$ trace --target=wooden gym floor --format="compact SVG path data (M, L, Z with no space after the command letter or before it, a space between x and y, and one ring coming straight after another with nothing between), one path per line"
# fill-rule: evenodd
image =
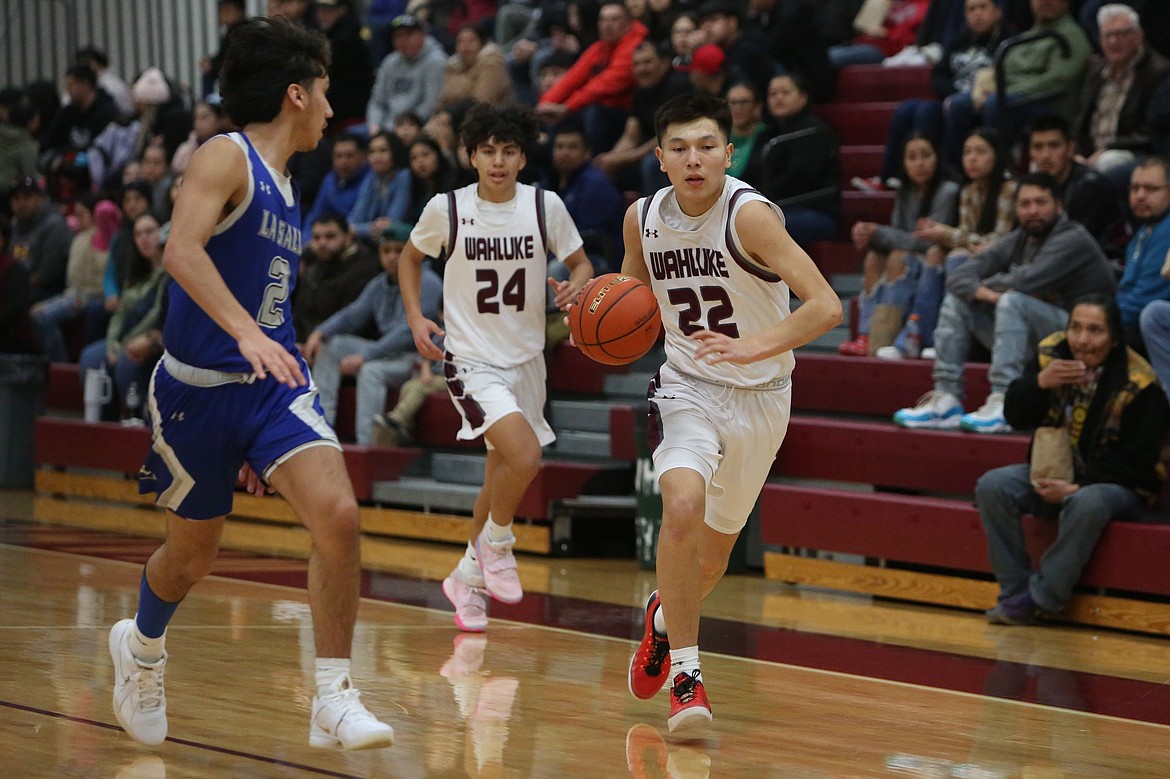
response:
M678 738L665 732L666 698L638 702L626 692L626 667L653 578L630 561L520 557L528 595L518 606L492 605L493 623L486 635L460 635L438 586L460 553L456 547L402 542L397 570L365 574L353 668L367 705L396 728L396 744L389 750L353 753L316 750L306 745L312 648L303 562L224 551L214 573L187 598L169 629L167 683L170 737L154 750L137 745L117 727L110 706L111 668L106 643L110 624L134 613L140 569L158 541L41 522L41 498L0 491L0 664L0 777L623 777L709 777L1051 779L1058 777L1170 777L1170 641L1152 637L1055 625L1025 628L989 627L978 613L907 606L785 587L753 575L727 578L704 605L703 668L716 719L710 726Z

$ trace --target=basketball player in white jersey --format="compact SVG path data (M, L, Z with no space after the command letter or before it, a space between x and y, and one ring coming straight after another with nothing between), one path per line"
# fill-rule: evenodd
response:
M650 441L664 508L657 550L657 590L648 601L645 634L629 665L629 688L636 697L648 700L670 681L669 730L712 718L702 679L697 648L701 601L723 577L732 547L745 524L784 437L790 416L792 352L842 321L841 302L810 258L788 235L779 209L743 182L725 174L731 160L730 113L724 100L698 92L668 100L656 113L657 156L672 185L630 206L624 222L625 256L621 271L650 284L659 303L665 332L666 361L650 385ZM794 313L789 308L789 289L803 301Z
M433 198L425 207L402 252L399 271L402 296L418 352L425 358L443 361L448 390L464 421L457 437L466 441L484 435L487 451L484 483L473 508L474 532L462 559L443 583L443 591L455 607L455 622L462 631L481 632L488 626L486 595L510 604L523 598L514 557L512 523L517 507L540 466L541 448L556 439L543 415L546 387L544 358L546 282L554 288L556 304L565 309L594 272L582 248L582 239L558 195L516 181L526 162L525 151L536 143L538 126L530 107L478 105L469 110L461 129L461 137L479 182ZM446 332L422 315L419 302L421 262L427 257L445 254L443 301ZM552 252L571 270L569 280L557 282L547 275L548 253ZM445 336L444 349L438 348L431 338Z
M286 168L292 153L315 149L332 113L327 97L330 52L327 38L278 18L257 18L232 29L222 71L221 88L225 112L244 131L210 138L193 156L175 207L164 262L173 279L164 335L167 350L152 376L149 393L153 446L139 475L140 492L158 492L158 503L166 508L166 542L150 556L141 579L137 615L116 623L108 643L115 669L114 708L118 722L137 741L155 746L167 738L165 628L186 594L213 566L242 465L251 491L262 492L259 475L286 498L312 538L307 589L316 649L315 696L312 701L309 742L314 747L355 749L391 746L394 731L366 710L350 677L350 652L360 593L360 549L357 506L337 438L326 421L307 367L297 348L290 307L302 249L300 199ZM202 684L213 699L231 674Z

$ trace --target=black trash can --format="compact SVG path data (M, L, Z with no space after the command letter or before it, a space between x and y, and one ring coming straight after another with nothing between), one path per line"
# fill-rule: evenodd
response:
M43 406L43 390L47 380L48 358L39 355L0 354L0 488L32 488L34 481L34 431L35 419Z
M635 477L636 507L635 526L635 550L636 558L642 568L653 571L656 567L656 551L662 520L662 501L647 436L649 406L635 413L635 441L637 455ZM758 504L748 525L740 535L729 557L727 573L741 573L747 569L747 553L749 532L753 518L758 528Z

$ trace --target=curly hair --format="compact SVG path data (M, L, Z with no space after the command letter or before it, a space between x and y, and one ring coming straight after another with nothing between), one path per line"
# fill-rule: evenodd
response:
M499 143L515 143L527 152L535 146L539 133L539 126L532 108L524 105L513 104L497 107L487 103L477 103L467 111L460 128L461 139L469 155L481 144L493 139Z

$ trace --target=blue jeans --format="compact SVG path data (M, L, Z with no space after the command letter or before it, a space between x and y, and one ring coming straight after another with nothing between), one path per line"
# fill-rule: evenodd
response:
M933 373L934 388L963 398L963 365L969 354L972 336L990 351L991 359L988 376L992 393L1004 393L1011 382L1021 375L1027 358L1035 354L1036 345L1045 337L1067 327L1068 313L1064 309L1019 292L1005 292L994 308L988 304L968 301L948 292L943 301L934 335L936 355Z
M1140 331L1144 341L1149 360L1164 389L1170 398L1170 301L1161 300L1148 303L1140 314Z
M859 297L859 311L858 334L868 334L876 305L891 305L901 307L904 317L909 312L924 262L917 256L908 253L905 257L906 269L904 274L892 282L888 281L883 277L869 294L863 292Z
M946 275L970 256L964 253L947 257L943 266L923 264L914 292L913 301L907 312L907 320L911 314L919 314L919 330L922 348L929 348L934 346L934 331L937 325L943 299L946 292L945 285ZM895 339L895 346L905 355L905 327Z
M837 69L850 65L877 64L882 62L885 57L884 53L876 46L869 44L843 44L828 47L828 57L832 66Z
M944 122L941 101L916 98L906 100L899 104L889 124L881 174L882 181L892 177L900 176L903 166L903 151L907 139L915 130L920 131L939 142L942 141Z
M829 214L799 205L783 207L787 232L798 244L807 249L808 244L815 241L826 241L833 240L837 235L839 228L839 219Z
M1042 500L1030 483L1028 464L1014 464L994 469L981 476L976 485L976 501L987 539L990 564L1000 586L1000 601L1028 590L1034 602L1045 612L1059 612L1065 607L1105 527L1112 519L1137 520L1144 511L1145 503L1138 494L1124 486L1104 483L1085 485L1063 500L1058 507ZM1059 527L1056 540L1042 555L1038 571L1032 571L1020 519L1023 514L1057 516Z
M387 387L399 388L410 377L418 355L412 351L389 358L365 361L359 369L356 377L357 393L354 425L357 444L370 444L373 437L373 417L385 409ZM317 385L321 404L330 425L335 425L341 380L340 363L344 357L361 353L375 342L357 336L341 334L329 338L318 355L312 370L313 379Z
M961 163L963 143L973 129L981 123L982 113L974 107L970 92L958 92L945 99L942 105L943 129L941 141L943 162L954 170L962 170Z

